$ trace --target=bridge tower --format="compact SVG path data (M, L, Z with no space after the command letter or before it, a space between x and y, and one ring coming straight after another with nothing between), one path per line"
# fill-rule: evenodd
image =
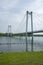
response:
M28 50L28 46L27 37L28 25L28 11L26 11L26 53Z
M11 25L8 25L8 35L12 36L11 35Z
M31 49L32 52L33 50L33 21L32 12L27 11L26 14L26 51L28 51L28 47L27 38L28 26L28 15L32 16L31 17L31 26L32 38Z

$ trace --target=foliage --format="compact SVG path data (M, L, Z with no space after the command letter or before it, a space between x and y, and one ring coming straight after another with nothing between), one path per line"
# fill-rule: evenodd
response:
M12 37L15 36L26 36L26 33L16 33L18 34L10 33L0 33L0 36ZM35 34L37 35L33 35L34 36L43 36L42 34ZM27 36L33 36L31 35L33 34L27 34Z

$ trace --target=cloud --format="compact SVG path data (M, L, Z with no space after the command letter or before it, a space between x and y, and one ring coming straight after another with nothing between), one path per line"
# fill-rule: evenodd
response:
M12 7L16 7L16 6L19 1L20 0L0 0L1 1L0 4L1 7L6 10L7 9L11 9Z
M36 12L41 13L43 10L43 0L22 0L24 1L23 4L24 2L26 3L21 5L23 6L20 6L22 9L23 10L27 11L25 10ZM28 2L25 2L26 1ZM21 3L20 2L20 4L21 4Z
M12 32L17 32L17 30L16 30L19 25L19 24L24 16L24 15L28 9L28 11L32 11L38 13L43 13L43 0L0 0L0 28L1 28L0 32L6 32L8 25L11 24L12 28ZM19 31L18 30L18 32L19 32Z

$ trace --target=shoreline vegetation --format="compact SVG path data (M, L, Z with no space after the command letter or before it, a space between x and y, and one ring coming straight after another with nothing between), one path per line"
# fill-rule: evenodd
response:
M0 33L0 37L8 37L19 36L26 36L26 34L20 33L20 34L8 33ZM33 36L43 36L43 34L34 34ZM31 34L27 34L27 36L31 36L33 35Z

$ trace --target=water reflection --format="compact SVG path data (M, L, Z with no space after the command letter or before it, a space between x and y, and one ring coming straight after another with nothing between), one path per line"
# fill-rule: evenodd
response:
M26 38L24 37L0 37L0 52L17 52L26 51ZM43 51L43 37L34 37L33 50L36 51ZM27 38L28 44L28 51L31 51L31 45L32 41L30 40L33 38L29 37Z

